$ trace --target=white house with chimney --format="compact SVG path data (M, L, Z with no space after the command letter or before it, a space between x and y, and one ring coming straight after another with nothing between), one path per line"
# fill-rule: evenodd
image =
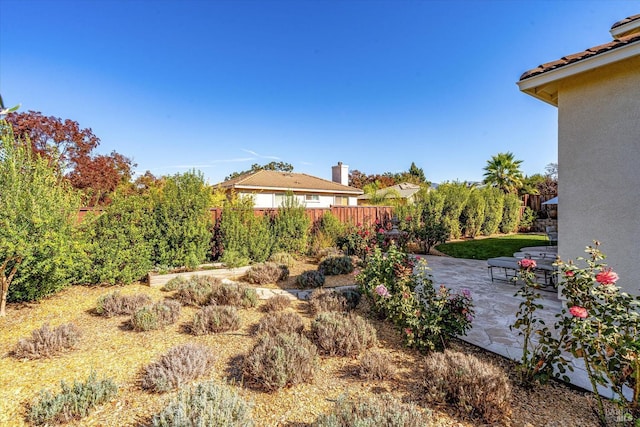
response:
M240 196L252 196L255 208L279 208L287 195L292 193L306 208L327 208L333 206L357 206L357 198L364 193L361 189L348 186L348 178L349 170L348 166L340 162L332 168L332 181L327 180L306 174L287 172L264 170L248 173L227 181L218 184L219 187Z

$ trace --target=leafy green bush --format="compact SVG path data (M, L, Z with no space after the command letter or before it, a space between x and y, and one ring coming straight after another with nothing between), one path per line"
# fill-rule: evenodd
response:
M327 257L319 264L318 269L321 272L326 276L329 275L336 275L349 274L354 271L354 266L352 257L348 256L341 256L339 257Z
M207 375L212 367L215 360L213 352L210 348L199 344L188 343L183 345L175 346L170 349L156 361L145 367L143 373L141 386L145 389L160 393L169 391L179 387L188 382Z
M386 353L376 349L368 349L362 356L360 360L360 364L358 373L361 378L372 380L385 380L393 378L395 374L395 368L391 360L390 356Z
M485 219L483 223L481 231L483 235L491 235L497 233L503 218L504 204L504 193L497 188L491 187L487 187L482 190L486 202L485 215Z
M378 427L382 426L389 427L421 427L433 424L428 414L423 414L415 404L407 404L385 395L384 399L380 397L364 398L353 400L347 399L343 397L338 400L332 413L320 415L311 427Z
M81 224L82 235L86 245L90 268L85 272L86 276L83 281L87 283L126 284L140 280L149 272L154 264L152 257L153 249L150 240L155 232L155 225L152 212L154 204L148 195L126 195L116 194L111 204L98 216L85 218Z
M341 313L333 312L323 312L318 315L311 324L311 334L313 340L321 351L328 355L349 356L353 356L358 354L377 343L376 332L374 327L361 317L353 314L345 315Z
M244 381L267 391L272 391L305 382L310 382L313 378L318 362L317 350L314 344L306 338L299 334L282 334L271 336L266 334L259 337L255 347L244 357L243 366Z
M322 262L325 258L332 257L339 257L344 256L344 254L341 250L336 247L328 247L320 250L316 252L315 257L315 258L318 263Z
M461 219L461 225L465 235L474 238L480 233L485 220L485 216L486 202L483 193L477 189L472 189L469 193L467 201L462 211L460 219Z
M527 206L523 212L522 218L520 219L519 228L524 231L528 231L534 224L537 217L537 213Z
M272 262L264 263L253 265L246 274L246 278L249 283L256 284L260 284L275 283L280 280L287 279L289 272L287 265L278 265Z
M471 190L467 187L465 183L456 182L444 183L438 187L437 192L445 196L442 211L442 222L444 226L450 230L452 238L460 238L462 233L460 221L460 217L469 197Z
M296 283L303 288L318 288L323 286L325 281L325 276L321 271L313 270L305 271L298 276L296 280Z
M190 280L188 279L183 276L177 276L179 277L175 277L167 282L161 289L163 291L174 291L181 288L185 284Z
M0 315L5 315L5 302L37 300L54 293L76 281L76 271L84 265L81 259L83 252L81 245L75 240L74 231L80 200L77 193L70 186L49 164L46 156L32 156L31 143L14 136L11 126L3 119L0 124L0 242Z
M268 258L272 250L274 240L269 217L265 216L258 217L254 214L253 199L246 197L238 197L224 204L219 227L219 242L223 249L222 261L231 266L247 265L251 259L257 262L263 262Z
M281 333L285 334L300 333L304 330L304 324L301 316L296 313L290 312L276 312L274 313L270 313L262 317L256 328L256 334L266 334L274 336Z
M513 194L506 194L504 197L504 206L502 222L500 224L500 231L503 233L510 233L516 231L518 227L519 220L520 200L517 195Z
M267 313L280 311L285 309L291 305L291 301L290 298L284 295L277 295L268 299L263 306L263 311L267 312Z
M310 220L306 213L305 207L292 195L288 195L284 200L282 205L278 208L278 212L273 219L273 238L275 239L273 250L277 252L297 253L301 254L306 252L308 235L310 226Z
M36 359L43 358L47 358L61 353L75 347L81 336L80 330L72 323L63 324L56 328L50 328L48 324L44 324L41 328L32 331L30 338L20 339L14 351L14 356L18 358Z
M254 424L251 418L251 405L244 400L229 386L216 384L215 382L204 382L188 388L181 389L176 397L159 413L152 418L152 426L157 427L210 426L215 427L252 427Z
M153 264L180 266L194 268L205 261L210 247L212 229L211 216L209 212L209 206L211 191L201 172L190 171L185 173L172 176L167 178L162 190L154 193L154 204L155 234L153 252Z
M71 386L61 380L61 392L53 396L49 390L41 390L38 398L30 405L27 416L28 421L37 425L56 423L62 423L81 418L86 416L92 408L108 401L118 393L118 386L110 379L97 380L96 375L93 371L85 382L74 381Z
M130 315L144 306L151 304L152 300L147 294L139 293L140 294L122 295L118 290L102 296L98 299L95 311L98 314L105 317L110 317L122 315Z
M312 313L316 315L322 312L332 311L343 312L347 310L347 299L343 294L334 290L324 289L317 289L312 292L308 302Z
M240 320L235 307L229 306L206 306L196 313L191 324L190 329L191 333L195 335L202 335L238 330L240 326Z
M181 306L180 302L173 300L164 300L149 306L142 307L134 312L130 320L132 328L136 331L144 331L155 330L174 323L178 320L181 310Z
M447 350L443 353L434 352L426 359L424 379L425 391L428 397L436 402L453 404L475 417L480 417L486 422L491 424L506 421L511 413L511 388L509 380L502 370L488 363L484 363L472 355Z

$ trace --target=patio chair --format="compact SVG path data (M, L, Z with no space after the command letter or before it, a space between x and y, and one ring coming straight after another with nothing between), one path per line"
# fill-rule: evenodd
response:
M546 231L547 237L549 240L550 244L555 245L557 245L558 241L558 236L557 227L555 226L546 226Z

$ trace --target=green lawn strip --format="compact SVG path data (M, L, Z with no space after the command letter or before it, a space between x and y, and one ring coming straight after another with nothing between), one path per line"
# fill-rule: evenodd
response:
M517 252L523 247L548 245L548 241L545 235L527 234L516 234L503 236L462 241L440 244L435 248L439 251L453 257L459 258L485 260L496 257L505 256L513 256L513 253Z

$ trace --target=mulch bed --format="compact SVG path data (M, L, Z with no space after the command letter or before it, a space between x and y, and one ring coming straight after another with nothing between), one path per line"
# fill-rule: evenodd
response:
M196 308L184 307L179 322L162 330L139 333L127 328L127 317L103 318L91 313L98 298L116 288L73 286L37 304L9 305L7 318L0 318L0 355L2 362L0 373L0 425L17 426L26 425L25 416L27 406L43 387L58 393L60 381L85 380L93 370L101 377L112 377L120 388L117 398L93 411L84 419L68 423L74 426L143 426L176 393L156 394L142 390L139 385L141 369L175 345L188 342L200 343L212 347L218 358L208 379L232 381L236 376L239 356L251 349L256 339L249 332L264 314L259 307L240 311L242 329L236 332L196 337L185 333L183 327L194 315ZM399 335L386 323L371 319L378 332L379 348L389 353L397 369L396 378L388 381L362 380L357 376L358 359L346 357L322 357L319 369L312 384L299 385L273 393L266 393L236 384L237 388L243 397L254 402L253 416L256 426L305 426L314 421L318 414L330 411L335 400L346 394L352 396L393 395L402 400L416 402L433 413L433 426L472 426L483 425L477 420L471 420L447 407L437 407L425 401L421 385L423 353L403 348ZM529 390L513 386L513 412L511 426L598 426L590 395L560 383L552 383ZM30 361L13 358L10 353L20 338L26 337L47 322L54 326L73 321L82 331L83 336L78 348L55 358ZM506 359L455 339L451 348L471 353L500 366L511 376L515 365ZM145 292L155 301L167 297L168 293L139 284L118 288L124 294ZM306 269L314 269L318 266L309 260L291 268L292 276L282 287L288 287L298 274ZM302 315L308 325L312 318L305 302L297 301L289 309ZM327 286L335 286L354 283L352 275L327 277Z

